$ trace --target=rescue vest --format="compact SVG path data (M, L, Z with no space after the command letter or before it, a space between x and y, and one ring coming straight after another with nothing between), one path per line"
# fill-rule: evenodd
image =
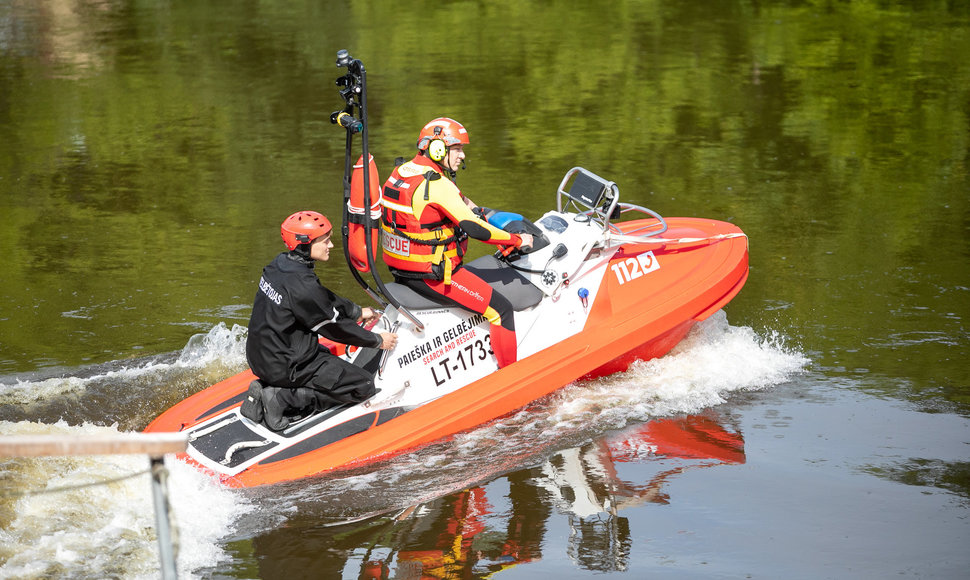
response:
M435 192L441 188L453 189L460 199L460 193L455 185L420 156L413 160L396 167L385 184L381 198L382 211L382 245L384 261L398 276L442 280L448 285L451 281L451 273L461 264L468 237L435 203ZM419 215L415 215L415 204L422 208Z

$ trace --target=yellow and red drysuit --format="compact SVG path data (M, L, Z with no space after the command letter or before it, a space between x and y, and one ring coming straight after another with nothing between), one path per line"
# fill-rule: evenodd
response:
M508 299L492 289L484 280L461 266L469 237L491 244L521 246L521 237L492 226L472 212L458 187L444 175L436 163L420 154L413 159L395 168L383 187L382 243L384 260L397 280L431 299L444 304L453 304L484 315L491 324L491 344L500 368L517 360L517 352L512 306Z

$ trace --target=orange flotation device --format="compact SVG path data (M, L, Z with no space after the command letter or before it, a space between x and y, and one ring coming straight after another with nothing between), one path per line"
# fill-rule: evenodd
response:
M351 178L351 191L348 203L349 220L349 233L347 242L352 265L360 272L368 272L370 268L370 262L367 255L366 242L367 228L365 222L364 193L363 155L354 166ZM376 165L373 155L369 155L369 163L370 217L375 227L370 230L371 242L371 259L376 260L376 251L379 246L379 236L378 229L381 218L381 199L380 182Z

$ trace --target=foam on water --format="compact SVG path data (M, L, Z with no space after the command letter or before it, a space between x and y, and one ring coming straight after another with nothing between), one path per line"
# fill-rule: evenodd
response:
M783 337L775 333L761 338L750 327L734 327L729 325L724 311L720 311L698 325L665 357L644 362L638 360L628 371L594 381L572 385L560 392L549 418L550 424L562 426L578 422L586 424L593 422L603 427L621 428L630 422L677 414L691 414L724 402L731 392L759 390L780 384L804 369L810 361L802 354L786 347Z
M82 391L90 385L108 382L121 382L154 379L164 380L166 375L213 366L231 367L245 364L245 340L247 328L236 324L230 328L220 322L207 333L194 335L176 358L162 356L114 362L84 370L72 369L73 374L83 376L27 377L0 378L0 404L28 404L35 401L53 399L66 393Z
M142 455L91 456L26 458L0 461L0 478L3 482L0 506L0 578L89 577L158 578L160 565L148 458ZM222 487L200 472L170 457L165 461L169 472L168 489L179 538L178 563L180 577L191 578L193 570L217 564L229 558L217 541L230 533L235 519L252 508L245 498ZM53 424L0 422L0 435L27 434L88 435L118 433L116 428L87 425L74 428L63 423Z
M83 577L158 578L160 564L147 456L140 455L93 456L0 459L0 578ZM193 336L179 354L131 361L118 361L86 369L72 369L75 376L22 378L0 386L0 407L22 409L15 417L26 416L27 420L0 420L0 435L46 434L75 435L122 433L117 425L102 425L105 416L141 413L162 384L169 388L188 377L204 381L207 374L221 374L245 364L245 327L219 324L206 333ZM168 486L179 539L178 562L180 578L192 578L192 570L215 565L228 558L218 541L231 532L236 518L252 509L248 499L219 486L199 471L170 457L165 463L170 473ZM54 401L78 409L70 425L61 406L51 415L43 404ZM150 401L147 412L156 415L161 407ZM84 484L117 480L100 486Z

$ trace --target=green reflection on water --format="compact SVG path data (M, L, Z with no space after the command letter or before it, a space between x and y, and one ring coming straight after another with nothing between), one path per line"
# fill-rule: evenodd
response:
M731 322L784 332L822 367L852 373L873 389L967 404L970 300L970 207L966 157L970 144L970 13L960 3L834 2L616 2L594 10L585 3L453 2L435 7L433 27L421 3L388 10L372 3L245 2L232 11L211 3L64 2L51 1L0 6L0 252L3 262L0 313L0 374L17 373L53 365L75 366L180 349L191 335L222 321L245 322L260 267L279 250L278 223L293 210L308 208L338 214L344 135L329 124L329 113L340 105L334 89L336 49L348 48L368 66L372 149L384 176L395 157L409 154L419 127L432 116L453 115L469 127L473 142L460 184L477 202L537 216L551 205L555 186L566 169L580 164L619 183L623 198L670 215L699 215L735 221L751 236L749 285L728 309ZM335 264L320 272L335 289L364 300L347 272Z

